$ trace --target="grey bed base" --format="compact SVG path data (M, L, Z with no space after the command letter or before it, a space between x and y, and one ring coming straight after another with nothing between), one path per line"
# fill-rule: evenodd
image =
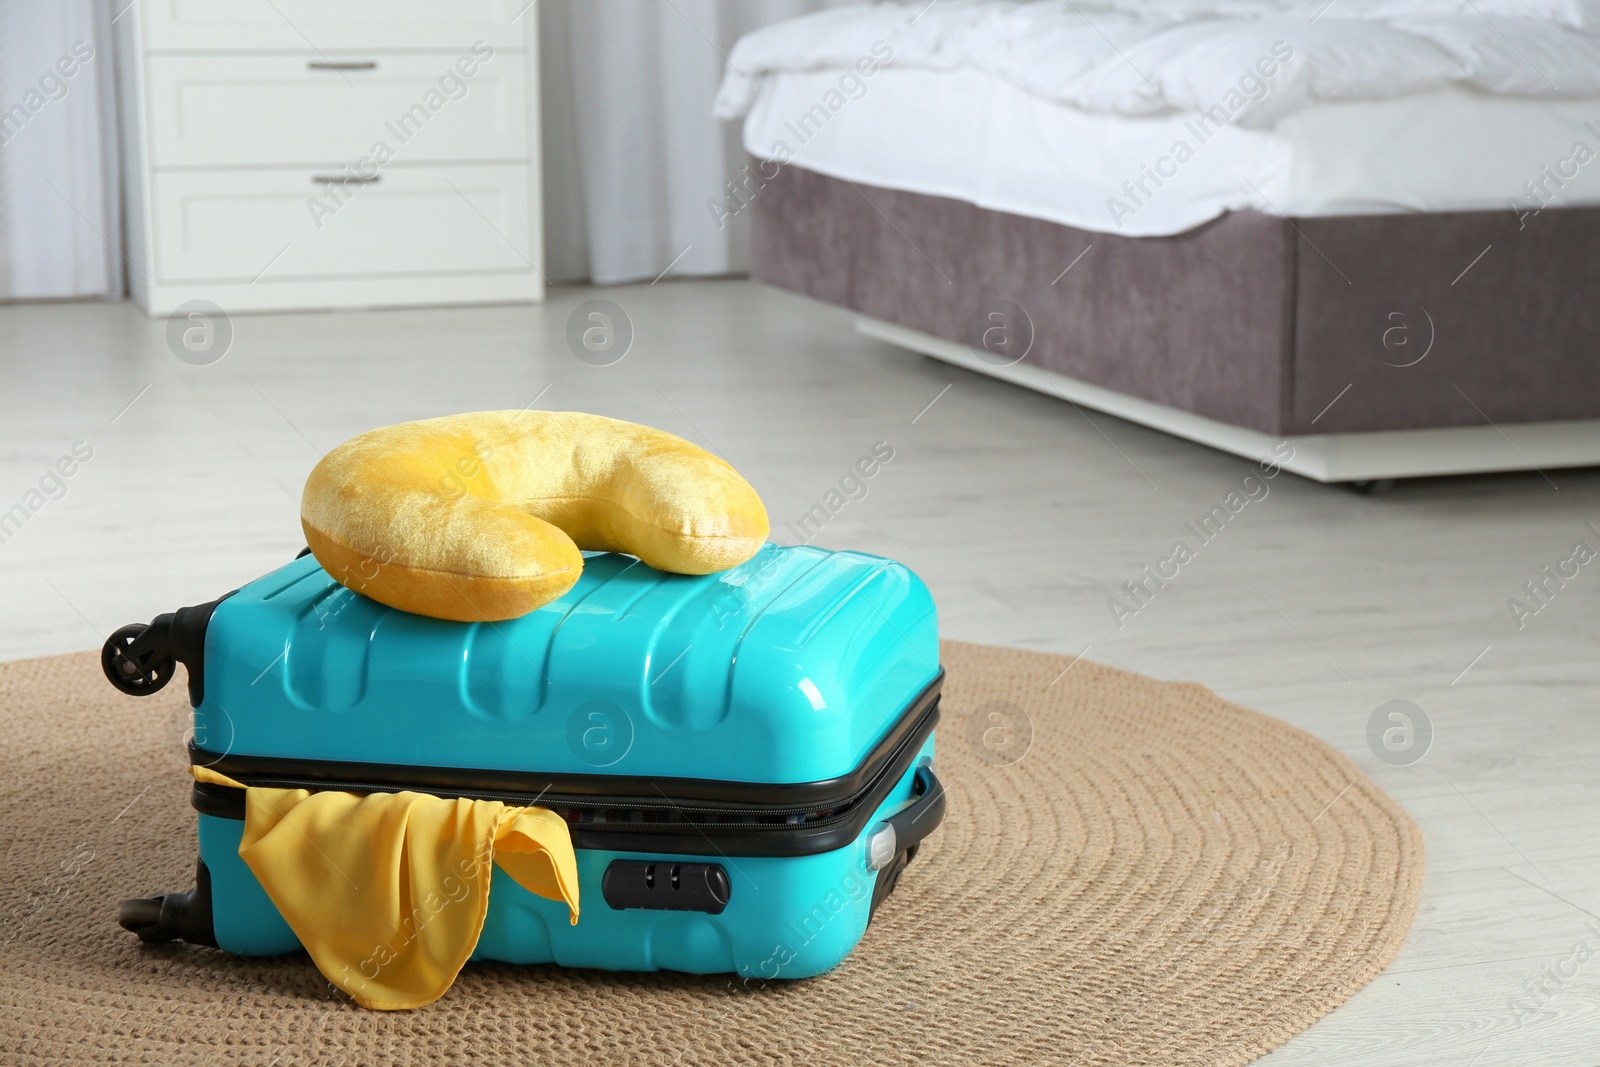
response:
M1287 468L1323 481L1600 464L1600 208L1548 209L1534 217L1503 211L1287 219L1253 212L1234 212L1180 236L1126 238L980 208L962 201L851 183L789 165L751 163L765 182L752 198L751 260L755 278L859 313L863 333L1252 458L1270 455L1287 439L1298 459Z

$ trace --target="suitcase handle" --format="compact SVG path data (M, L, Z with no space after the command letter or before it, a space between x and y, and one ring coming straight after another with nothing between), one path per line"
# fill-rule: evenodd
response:
M878 871L888 866L899 853L915 849L942 821L946 808L945 791L930 764L917 768L915 782L917 794L911 803L874 827L867 836L867 865L869 870Z

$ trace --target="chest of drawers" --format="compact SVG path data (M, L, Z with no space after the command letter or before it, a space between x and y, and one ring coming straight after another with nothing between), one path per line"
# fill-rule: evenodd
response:
M537 83L536 8L525 0L141 0L117 19L128 231L125 249L133 298L154 316L197 298L236 311L530 301L543 298Z

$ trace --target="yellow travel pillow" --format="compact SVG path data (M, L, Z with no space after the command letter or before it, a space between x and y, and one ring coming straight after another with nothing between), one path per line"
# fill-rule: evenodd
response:
M317 561L339 582L389 606L438 619L493 621L518 617L559 597L574 585L583 569L580 549L625 552L662 571L703 575L732 567L754 556L770 530L760 496L731 465L675 435L640 425L580 412L504 411L455 415L387 427L362 434L330 451L311 472L302 497L302 526Z
M451 799L411 792L369 794L251 787L246 789L246 818L239 853L324 976L366 1008L395 1010L426 1006L446 992L478 943L487 913L491 873L496 866L532 893L567 904L571 923L579 922L579 886L575 855L564 819L545 808L508 806L494 801ZM240 782L198 765L191 772L201 782L241 788Z

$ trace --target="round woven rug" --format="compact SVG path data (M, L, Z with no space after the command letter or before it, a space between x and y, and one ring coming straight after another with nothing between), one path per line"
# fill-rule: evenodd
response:
M105 685L92 653L0 665L0 850L7 876L0 939L0 1056L13 1063L73 1060L278 1065L341 1063L873 1064L1016 1063L1239 1065L1309 1026L1376 976L1398 950L1417 905L1424 848L1414 821L1343 756L1295 727L1226 702L1199 685L1168 683L1064 657L950 642L939 760L949 814L883 907L856 953L828 976L757 987L730 978L470 964L443 1000L416 1012L373 1013L338 997L303 955L260 962L184 945L143 947L114 922L122 898L191 886L195 831L181 751L186 711L182 684L140 702Z

